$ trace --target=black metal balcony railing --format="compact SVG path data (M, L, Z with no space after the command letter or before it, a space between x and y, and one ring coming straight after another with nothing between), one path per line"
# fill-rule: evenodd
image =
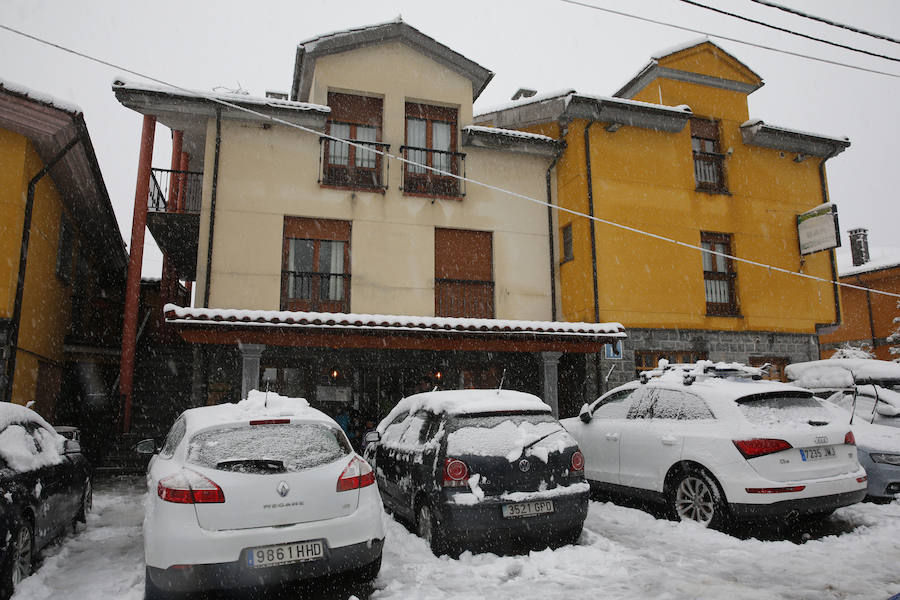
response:
M199 213L201 209L202 195L202 183L203 173L199 172L159 169L153 168L151 172L150 187L148 197L148 210L153 212L186 213Z
M456 177L442 174L431 169L435 169L465 178L465 154L463 153L405 146L401 146L402 157L408 161L403 163L403 191L407 193L439 196L460 197L465 196L465 181ZM431 170L422 165L427 165Z
M462 280L454 279L435 279L435 316L478 318L494 318L494 282L490 281Z
M388 152L390 144L353 139L348 141L367 147L363 148L353 146L324 137L320 137L320 147L318 183L322 185L354 188L377 191L384 191L387 187L387 173L390 165L383 155L366 149L371 148L380 152Z
M322 312L349 312L350 307L349 298L351 275L347 274L295 271L282 271L282 309L287 310L300 310Z

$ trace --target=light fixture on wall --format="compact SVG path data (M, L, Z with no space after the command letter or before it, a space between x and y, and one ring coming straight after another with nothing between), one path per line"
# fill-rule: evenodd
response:
M339 375L340 377L340 373L337 369L333 369L330 374L331 378L334 380L338 379Z

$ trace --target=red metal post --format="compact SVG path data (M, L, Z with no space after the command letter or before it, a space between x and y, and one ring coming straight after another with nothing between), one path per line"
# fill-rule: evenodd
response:
M121 432L128 432L131 426L132 400L140 292L141 273L151 170L156 118L150 115L144 115L143 123L136 186L130 249L130 256L126 282L120 366L119 389L121 402L120 427Z
M183 132L180 130L174 130L172 137L172 152L170 166L171 170L167 195L167 212L180 212L178 197L180 194L180 184L181 174L176 175L174 171L179 170L181 166L183 138Z
M181 156L180 170L184 173L181 174L180 184L178 193L179 205L178 203L179 212L184 212L186 208L186 197L188 181L188 177L187 173L189 169L190 154L182 151Z

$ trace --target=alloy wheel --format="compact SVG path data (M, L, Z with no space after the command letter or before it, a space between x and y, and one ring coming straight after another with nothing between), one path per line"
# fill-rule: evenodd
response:
M12 578L13 588L18 587L19 583L31 574L33 549L33 536L30 527L26 524L22 524L18 532L14 552Z
M419 536L431 544L433 535L432 526L432 517L430 507L426 504L424 504L420 507L418 515L417 532Z
M708 483L696 475L689 475L681 480L676 490L675 499L675 510L680 520L692 520L708 526L715 516L716 508L714 495Z

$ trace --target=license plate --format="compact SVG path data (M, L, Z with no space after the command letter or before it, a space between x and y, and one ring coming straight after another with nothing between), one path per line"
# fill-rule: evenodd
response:
M552 500L546 500L544 501L536 501L502 505L502 515L506 518L526 517L555 512Z
M324 557L324 543L320 540L315 540L251 548L247 552L247 565L252 568L265 567L319 559Z
M833 458L836 456L836 449L832 446L823 446L817 447L800 448L801 457L803 461L810 461Z

